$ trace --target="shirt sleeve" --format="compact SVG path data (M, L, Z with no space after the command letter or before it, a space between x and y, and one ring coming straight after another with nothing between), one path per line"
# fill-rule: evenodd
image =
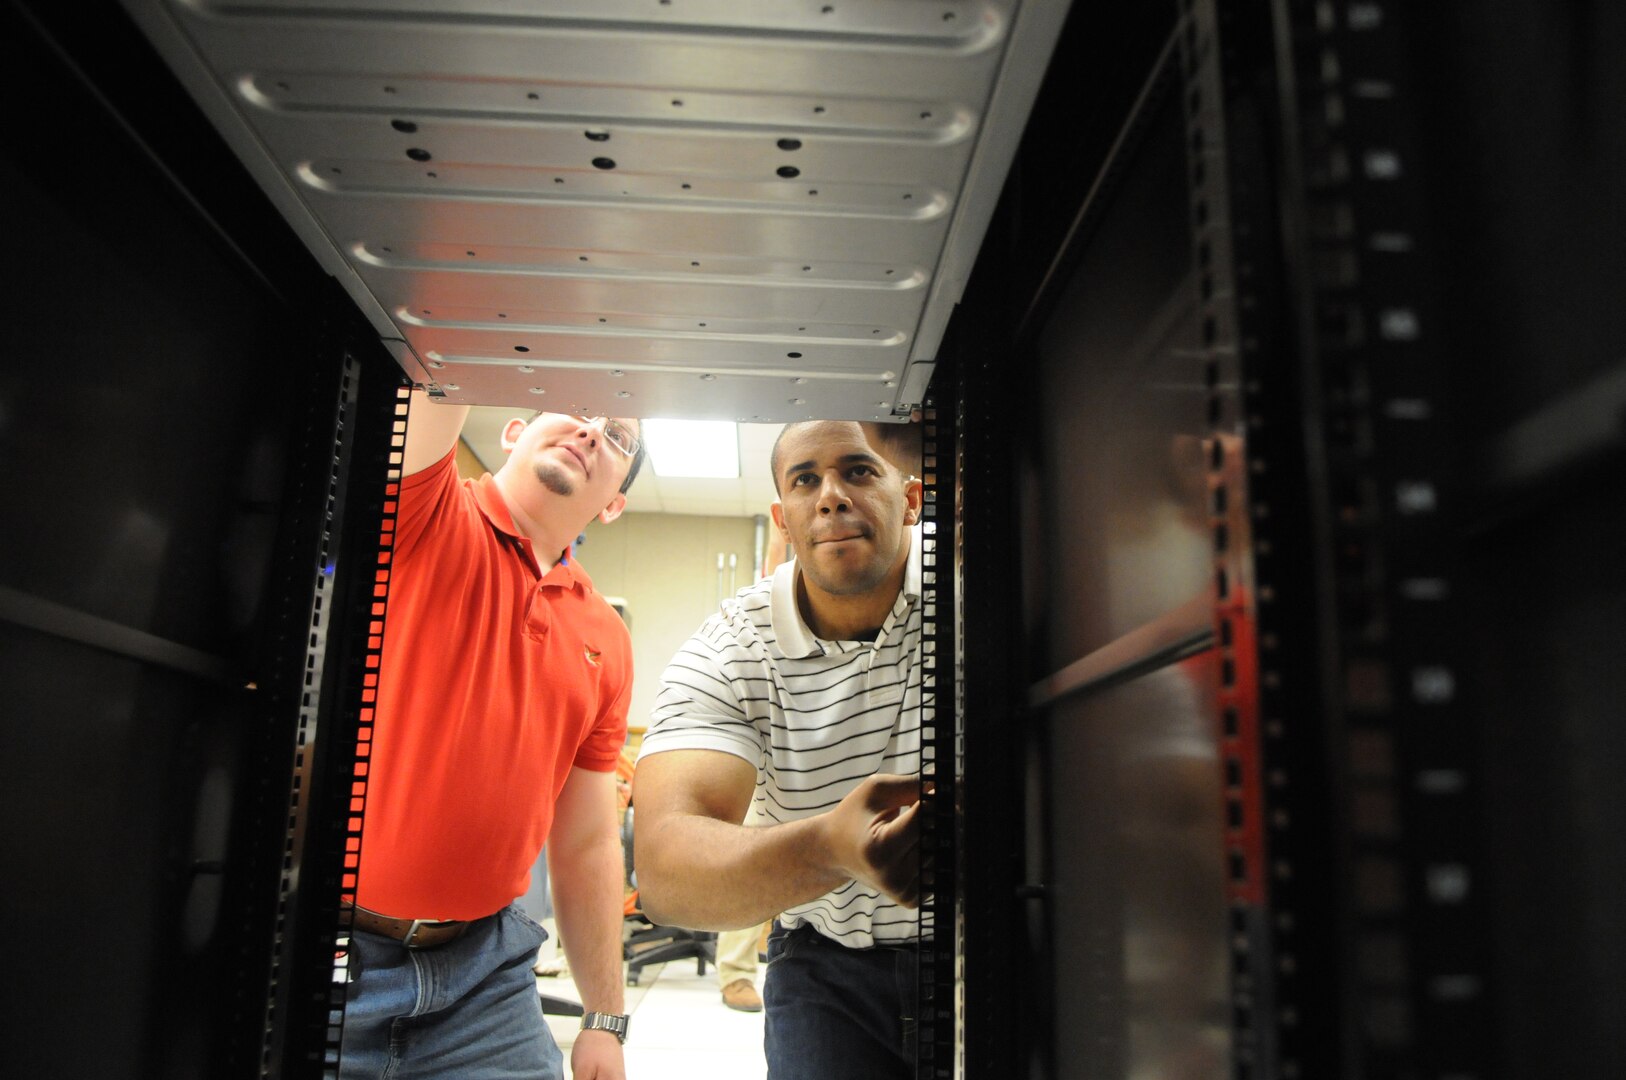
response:
M393 543L394 556L398 559L407 556L434 527L436 521L454 511L460 486L455 461L455 446L447 455L431 466L404 478L399 487Z
M614 670L620 678L615 690L605 696L606 704L601 710L593 729L577 751L573 764L584 769L603 772L613 771L625 746L627 733L627 721L634 680L634 672L630 636L620 617L605 603L607 619L618 633L614 638L615 658L606 665L607 670Z
M676 654L663 673L649 727L642 744L640 757L671 750L694 749L718 750L741 757L760 769L766 753L766 733L748 716L736 688L724 669L716 642L717 632L723 628L721 615L714 615Z

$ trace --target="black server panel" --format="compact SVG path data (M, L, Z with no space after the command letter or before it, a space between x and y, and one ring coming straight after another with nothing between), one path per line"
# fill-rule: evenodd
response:
M0 201L8 261L4 313L12 332L0 370L0 443L12 477L0 532L0 680L6 694L0 748L7 765L4 921L10 940L0 1071L9 1076L207 1078L310 1074L321 1066L332 1017L332 963L353 770L341 731L358 723L367 666L367 626L400 371L306 254L118 10L6 6L6 98L15 104L0 157Z
M1004 706L965 714L966 743L1006 744L1006 760L967 756L966 824L984 815L1023 826L961 860L997 870L997 917L968 921L966 993L993 1006L967 1019L968 1075L996 1075L1000 1058L978 1029L1021 1030L1026 1076L1447 1077L1609 1076L1620 1051L1621 927L1609 916L1626 849L1607 824L1618 819L1620 636L1626 624L1619 570L1626 264L1617 245L1626 197L1618 55L1626 20L1601 6L1322 3L1181 3L1152 16L1074 9L953 336L969 455L959 499L966 552L977 534L1000 536L965 567L967 623L999 647L963 650L966 693ZM1010 786L975 800L979 769ZM1019 959L973 963L989 940ZM1002 998L983 977L1022 972ZM980 594L984 572L1006 586Z

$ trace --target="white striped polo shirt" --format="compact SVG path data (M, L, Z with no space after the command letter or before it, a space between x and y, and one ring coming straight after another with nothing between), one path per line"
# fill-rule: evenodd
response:
M758 777L749 824L766 826L812 816L830 809L867 777L881 772L911 775L921 773L922 671L921 567L918 529L914 531L903 588L874 642L823 640L812 634L796 604L796 565L793 560L723 603L674 657L665 672L639 756L680 749L719 750L739 756L757 766ZM851 882L780 915L786 928L806 923L835 941L856 949L931 935L918 912L902 908L870 888Z

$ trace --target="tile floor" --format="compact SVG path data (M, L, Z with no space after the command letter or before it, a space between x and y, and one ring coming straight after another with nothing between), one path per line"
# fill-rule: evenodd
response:
M715 966L708 965L705 975L697 975L694 960L680 960L646 970L640 986L626 988L630 1027L624 1054L629 1080L764 1080L766 1069L762 1051L763 1015L738 1012L723 1006ZM551 1016L546 1019L566 1058L567 1079L570 1049L580 1024L579 1018ZM537 979L540 993L578 1001L574 983L566 976ZM759 988L763 968L758 969Z

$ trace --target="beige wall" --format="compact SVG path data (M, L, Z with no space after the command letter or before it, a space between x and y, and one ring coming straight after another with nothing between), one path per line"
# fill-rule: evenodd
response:
M634 690L628 720L633 729L645 728L666 662L716 608L718 600L716 561L719 553L736 555L735 587L743 588L753 580L754 526L750 518L627 513L608 527L596 521L589 525L577 557L600 593L627 600L635 666ZM778 537L768 522L770 541ZM728 592L725 566L724 593Z

